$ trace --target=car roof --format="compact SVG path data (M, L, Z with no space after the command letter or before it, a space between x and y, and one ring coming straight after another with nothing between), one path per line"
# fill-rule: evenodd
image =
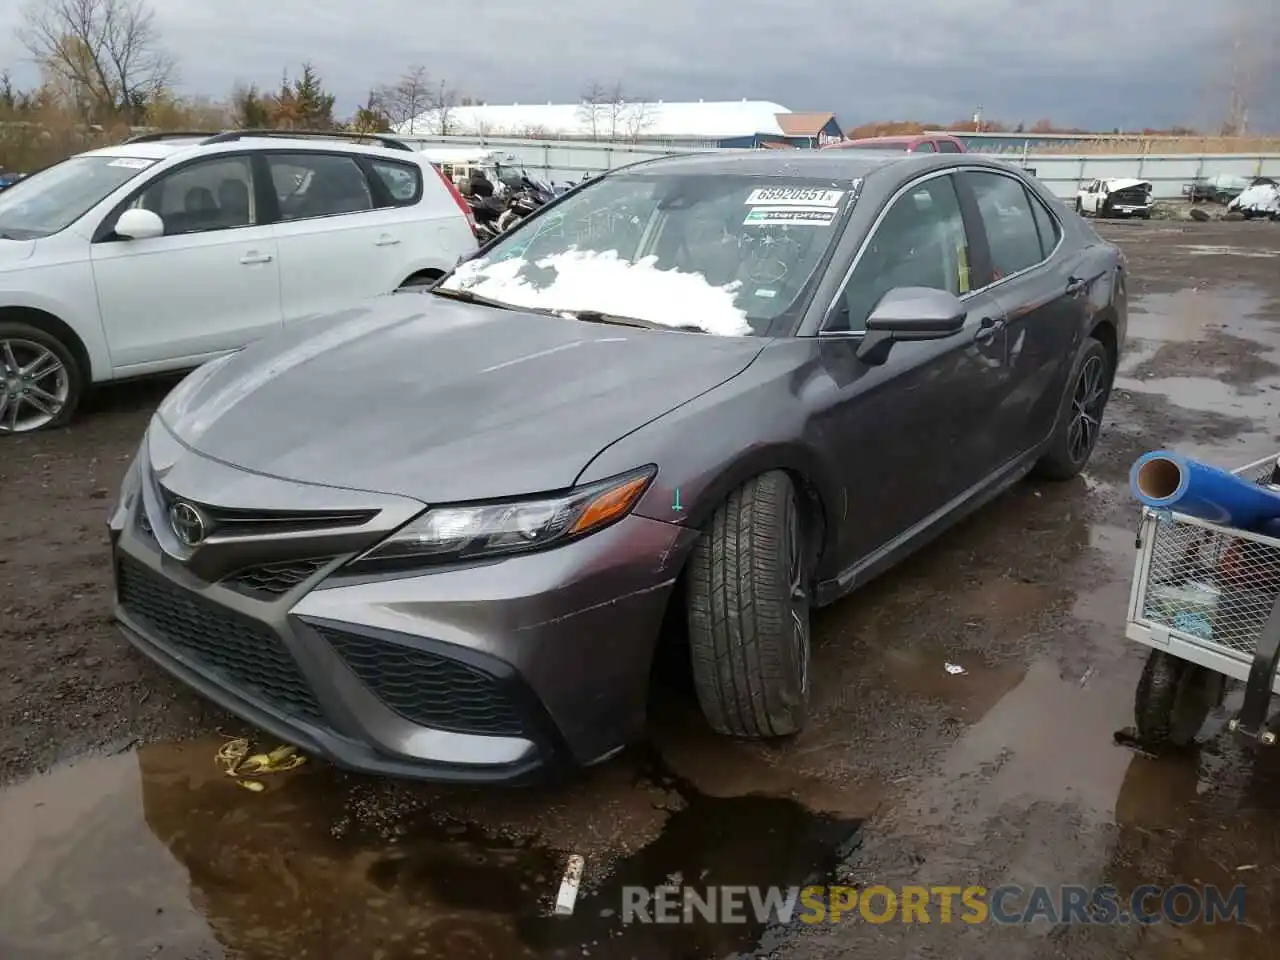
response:
M864 178L876 170L897 163L912 162L912 156L898 153L850 152L815 150L788 150L716 149L712 151L655 158L618 168L614 172L642 172L652 169L678 174L734 174L768 177L792 176L809 178L850 180Z
M84 152L79 156L102 156L162 160L180 153L194 152L198 150L213 153L248 148L252 149L283 148L300 151L321 150L328 152L372 153L404 161L412 156L420 162L426 160L412 150L399 150L382 146L374 142L356 141L337 138L330 139L316 136L262 136L246 135L237 139L208 143L204 142L213 134L204 135L176 136L162 140L147 140L121 143Z

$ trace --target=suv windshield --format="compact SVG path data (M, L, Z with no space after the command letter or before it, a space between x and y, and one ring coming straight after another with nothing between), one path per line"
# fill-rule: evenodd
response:
M46 237L69 226L115 190L154 163L153 159L95 155L73 157L22 180L0 193L0 236L22 240Z
M775 335L791 324L811 280L834 242L857 183L783 177L640 172L606 176L499 240L484 256L460 265L438 289L468 292L514 306L570 313L593 312L726 335Z

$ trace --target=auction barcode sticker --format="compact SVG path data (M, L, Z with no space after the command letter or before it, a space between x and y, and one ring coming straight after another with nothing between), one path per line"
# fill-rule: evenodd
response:
M775 206L836 207L846 191L819 188L771 187L754 189L746 200L744 204L750 206L765 205Z

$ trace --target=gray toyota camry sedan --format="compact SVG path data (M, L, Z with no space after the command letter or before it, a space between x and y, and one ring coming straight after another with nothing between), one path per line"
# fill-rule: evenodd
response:
M840 598L1033 470L1046 478L1068 479L1083 469L1096 443L1127 323L1125 259L1025 171L974 155L719 151L630 165L569 191L425 291L396 293L279 334L199 368L170 393L151 422L111 518L117 618L130 641L192 687L269 733L351 769L444 780L511 781L596 762L643 735L652 662L667 622L685 623L697 695L709 725L725 735L758 738L789 736L804 726L811 685L810 610Z

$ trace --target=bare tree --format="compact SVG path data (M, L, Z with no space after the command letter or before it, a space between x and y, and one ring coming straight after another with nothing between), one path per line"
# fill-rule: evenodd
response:
M86 113L86 120L99 122L120 117L136 123L145 112L148 101L168 88L175 76L174 63L161 44L151 10L143 0L33 0L25 10L19 34L22 43L47 74L57 79Z
M611 92L601 83L593 80L583 90L577 112L577 118L585 129L589 131L591 139L599 139L601 128L607 124Z
M657 108L651 101L645 98L637 98L626 102L622 117L623 126L627 139L634 143L651 127L657 119Z
M431 119L432 132L445 136L457 134L455 111L459 104L459 92L441 80L431 91L429 95L427 112Z
M407 135L414 135L416 124L422 122L422 115L432 108L432 85L425 65L412 65L393 83L380 86L375 91L376 104L379 111L394 128Z

